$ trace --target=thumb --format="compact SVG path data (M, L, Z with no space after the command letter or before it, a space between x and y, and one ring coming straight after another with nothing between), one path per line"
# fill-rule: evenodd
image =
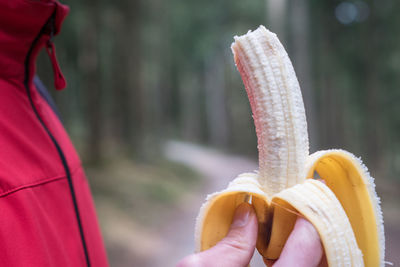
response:
M251 205L247 203L242 203L236 210L231 227L226 237L223 239L213 247L205 251L195 254L189 255L176 265L180 267L207 266L215 266L222 267L226 266L237 267L242 267L248 265L253 255L256 243L258 229L257 228L257 219L254 211Z
M308 267L322 266L319 264L323 255L323 249L318 232L310 222L303 218L298 218L295 225L293 230L288 239L279 258L272 267L283 267L287 266ZM267 266L271 266L270 262L266 262ZM324 266L324 261L321 265Z

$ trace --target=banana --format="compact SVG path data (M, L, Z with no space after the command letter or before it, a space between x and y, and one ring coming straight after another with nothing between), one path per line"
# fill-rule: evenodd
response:
M275 34L261 26L256 30L235 38L232 48L236 65L242 77L252 110L258 142L259 160L259 171L241 174L231 182L225 190L209 195L200 209L195 228L196 252L203 251L217 244L228 232L236 207L245 201L251 203L257 215L258 225L257 249L262 256L268 259L278 258L298 216L303 216L311 222L319 233L329 266L384 266L385 243L383 221L379 198L376 194L374 180L360 160L350 153L343 150L331 150L319 151L310 155L306 119L300 87L290 60L284 48ZM317 173L324 183L313 178Z

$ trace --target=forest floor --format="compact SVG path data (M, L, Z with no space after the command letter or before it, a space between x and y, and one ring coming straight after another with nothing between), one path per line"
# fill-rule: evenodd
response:
M224 189L231 180L241 173L255 170L257 166L255 161L244 157L227 154L216 150L192 144L179 142L169 142L165 147L165 155L168 160L157 163L133 163L127 160L116 160L100 168L88 168L87 172L91 185L110 263L112 267L139 266L173 266L183 257L193 252L194 248L194 226L197 213L207 194ZM400 184L381 179L377 186L378 193L382 198L385 223L387 253L386 260L400 267L400 203ZM253 258L252 266L264 266L258 255Z

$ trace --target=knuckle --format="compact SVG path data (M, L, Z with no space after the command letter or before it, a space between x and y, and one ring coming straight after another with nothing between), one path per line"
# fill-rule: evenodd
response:
M230 239L225 239L221 241L221 244L226 247L236 252L238 252L242 253L247 251L250 245L246 241L246 240L242 238L238 238L232 239L234 238L228 238Z

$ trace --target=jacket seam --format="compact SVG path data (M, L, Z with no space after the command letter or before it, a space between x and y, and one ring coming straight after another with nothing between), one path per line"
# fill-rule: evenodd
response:
M49 183L55 181L56 181L68 178L67 177L66 175L61 175L63 176L59 176L37 180L33 182L21 185L16 186L6 191L0 192L0 198L2 198L9 195L21 190L30 188L38 186ZM72 176L79 170L81 166L78 166L71 172Z

